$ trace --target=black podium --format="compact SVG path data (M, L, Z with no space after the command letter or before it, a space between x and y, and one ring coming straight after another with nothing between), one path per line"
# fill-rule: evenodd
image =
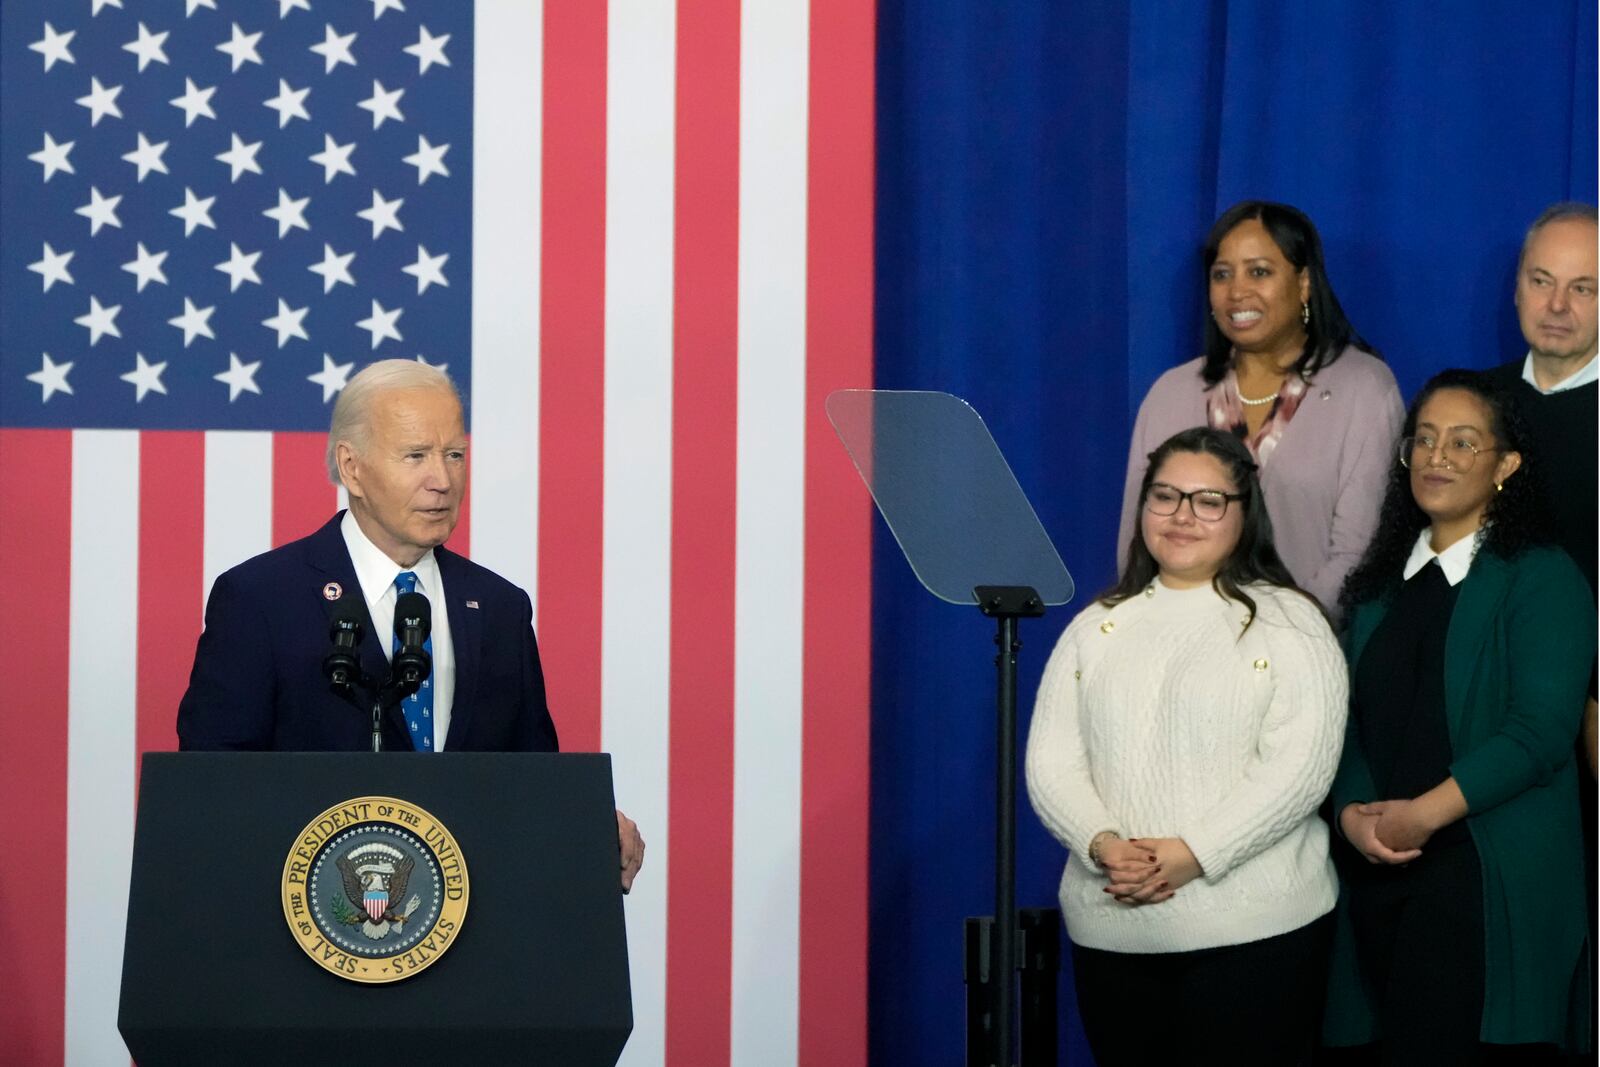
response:
M418 1058L460 1063L614 1065L632 1029L632 1014L609 756L578 754L418 754L169 753L145 755L141 778L118 1026L139 1067L173 1064L301 1064ZM323 970L298 943L285 917L285 863L310 822L335 805L363 795L402 798L447 825L470 877L468 906L449 949L404 980L363 985Z

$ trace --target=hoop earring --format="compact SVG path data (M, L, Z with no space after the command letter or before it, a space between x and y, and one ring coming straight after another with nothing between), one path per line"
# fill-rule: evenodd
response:
M1302 301L1302 324L1308 326L1310 321L1310 317L1309 303Z

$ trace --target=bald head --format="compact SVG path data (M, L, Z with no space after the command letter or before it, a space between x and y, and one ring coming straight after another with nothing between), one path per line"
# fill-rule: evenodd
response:
M1592 227L1597 224L1597 208L1593 205L1577 201L1565 201L1554 204L1547 208L1535 219L1526 232L1519 256L1519 267L1526 261L1528 250L1541 230L1550 223L1569 221L1585 221Z

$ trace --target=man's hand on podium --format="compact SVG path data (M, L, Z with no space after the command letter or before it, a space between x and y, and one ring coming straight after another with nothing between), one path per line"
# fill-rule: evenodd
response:
M617 814L622 891L626 894L630 891L635 877L642 866L645 846L635 822L618 810Z

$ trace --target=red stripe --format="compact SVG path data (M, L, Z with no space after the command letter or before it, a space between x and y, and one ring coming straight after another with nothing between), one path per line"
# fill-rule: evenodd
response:
M606 4L550 3L544 7L544 54L541 254L540 429L538 602L541 654L551 669L545 679L564 750L595 751L600 743L600 662L595 650L599 635L603 513L604 362L606 99L607 45Z
M145 432L140 437L140 492L137 627L137 752L176 750L176 708L185 688L203 616L203 516L205 435L198 432Z
M337 507L337 491L328 477L325 458L327 434L319 432L280 432L273 434L271 545L275 547L308 535L327 522Z
M864 1066L867 1047L868 838L870 762L870 501L826 420L824 398L836 388L872 386L874 123L874 3L858 0L812 0L809 85L805 569L800 897L799 1063Z
M471 452L469 447L467 459L468 469L468 486L460 505L458 521L447 542L449 548L460 555L470 557L471 474Z
M10 665L4 721L5 769L0 775L0 812L5 812L7 860L0 865L0 940L10 961L5 994L0 997L0 1036L7 1062L35 1064L61 1063L64 1055L65 920L57 904L66 898L66 817L71 451L70 431L0 430L0 468L8 474L6 491L0 499L0 559L8 561L6 580L0 584L0 644Z
M707 0L677 8L674 349L670 645L669 841L666 1018L665 1045L667 1067L718 1067L729 1062L731 974L732 816L734 707L731 626L734 612L735 552L740 10L738 0Z

